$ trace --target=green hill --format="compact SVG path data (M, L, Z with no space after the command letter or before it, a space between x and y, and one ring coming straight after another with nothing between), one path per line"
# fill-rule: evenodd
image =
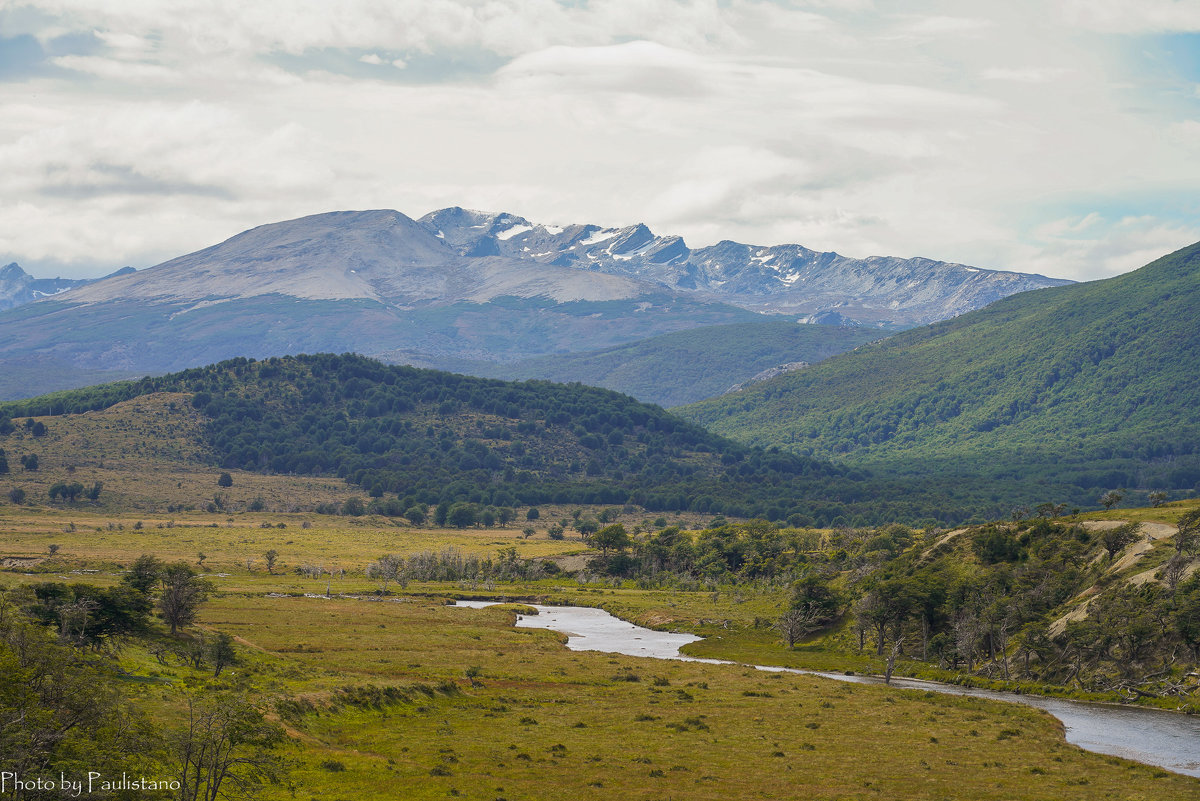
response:
M578 382L615 390L647 402L670 407L694 402L726 392L735 384L745 382L760 372L790 362L816 362L884 336L878 329L799 324L783 319L703 327L660 335L596 351L539 357L508 364L479 365L466 372L506 379L536 378L559 382Z
M33 415L52 428L55 416L109 408L123 401L159 392L191 393L191 405L203 414L201 444L217 466L283 474L338 476L368 492L381 513L401 515L414 505L447 506L459 503L504 507L544 504L632 504L652 511L683 511L791 521L796 524L864 524L876 521L961 520L978 512L971 494L916 485L920 482L873 476L807 457L740 445L654 407L605 389L537 381L508 382L384 364L359 356L326 354L253 360L241 358L170 375L59 393L0 405L0 431L34 424Z
M740 392L676 410L681 416L740 441L882 470L983 483L982 494L1027 504L1036 489L1081 503L1093 503L1100 488L1194 489L1200 479L1200 247L1196 244L1113 279L1022 293L945 322L907 332Z

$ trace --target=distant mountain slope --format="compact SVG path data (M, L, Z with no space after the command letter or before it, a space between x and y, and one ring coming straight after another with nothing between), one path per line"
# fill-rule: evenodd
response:
M684 417L742 441L878 467L955 475L964 482L979 477L1046 480L1087 488L1200 486L1200 243L1173 253L1132 273L1106 280L1021 294L955 319L911 331L740 392L677 410Z
M77 290L68 297L72 303L86 304L122 300L211 305L216 303L274 295L311 300L371 300L399 306L434 303L485 302L502 296L541 297L559 302L623 300L662 289L622 276L584 276L578 271L499 257L465 258L403 214L393 211L364 211L321 214L254 228L216 245L136 273L107 280Z
M764 319L760 312L803 313L805 317L893 329L925 318L940 318L1050 279L978 270L926 260L849 260L792 246L765 250L729 243L692 253L678 238L656 238L642 225L614 232L587 225L558 229L530 225L512 217L447 209L417 221L390 210L332 212L253 228L218 244L141 271L122 273L0 313L0 397L24 397L108 375L155 374L238 356L263 357L303 351L350 351L439 368L507 363L535 357L600 349L679 330ZM5 367L34 365L20 374ZM719 379L727 388L739 378Z
M136 273L117 276L0 314L0 365L34 365L34 371L0 372L0 398L24 397L96 379L99 370L115 377L166 372L238 356L263 357L301 351L352 351L436 366L463 361L509 361L540 354L598 348L695 326L761 319L753 312L618 275L601 275L501 257L465 258L398 211L337 212L256 228L220 244Z
M833 311L860 324L908 327L952 317L1014 293L1072 282L1035 275L981 269L922 258L873 257L858 259L789 244L766 247L726 241L693 251L679 236L657 236L642 224L608 230L595 225L544 226L507 213L493 214L454 207L430 213L418 221L461 254L475 256L505 256L600 273L633 277L676 290L701 292L728 303L763 312L810 315Z
M779 318L760 321L698 328L665 334L596 351L548 356L488 367L480 366L470 372L506 379L537 378L560 382L577 382L612 389L667 408L693 402L725 392L735 383L747 381L759 373L795 361L816 362L881 337L879 330L800 324Z

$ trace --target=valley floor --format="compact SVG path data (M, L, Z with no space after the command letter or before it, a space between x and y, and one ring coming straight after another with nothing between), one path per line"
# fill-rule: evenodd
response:
M360 570L382 550L453 546L478 553L515 546L520 556L554 556L580 550L578 542L523 538L518 531L418 532L320 520L309 529L287 515L240 515L228 526L225 516L181 515L170 528L158 517L26 511L5 507L0 522L6 568L0 580L9 597L18 586L47 580L115 585L131 561L146 551L193 562L202 550L215 591L194 624L173 639L163 631L129 640L111 661L135 703L167 727L180 721L187 698L233 692L251 699L287 732L283 751L293 765L284 784L266 786L265 798L378 798L383 788L408 798L539 799L549 798L826 799L1200 799L1200 781L1067 745L1057 722L1043 713L1014 705L888 688L836 684L815 677L767 673L736 666L662 661L567 650L554 632L512 628L512 609L457 609L445 603L452 596L538 596L557 603L602 606L630 620L706 634L695 653L761 663L786 661L823 669L879 670L876 657L805 649L787 653L761 621L777 616L786 599L780 594L619 589L607 584L544 580L531 584L414 583L381 597ZM238 661L216 676L186 657L189 642L220 633L233 635ZM347 571L309 579L295 569L311 562L344 567ZM274 546L282 554L274 574L266 572L260 554Z

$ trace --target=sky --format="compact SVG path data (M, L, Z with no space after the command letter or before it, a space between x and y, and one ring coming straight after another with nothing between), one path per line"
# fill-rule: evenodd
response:
M392 208L414 217L448 206L510 212L544 224L648 225L658 234L681 234L693 248L728 239L759 245L797 243L850 256L918 256L1080 280L1110 277L1200 239L1200 3L1195 0L975 0L895 2L864 0L254 0L0 0L0 264L16 261L35 276L94 277L130 264L138 269L205 247L257 225L333 210Z

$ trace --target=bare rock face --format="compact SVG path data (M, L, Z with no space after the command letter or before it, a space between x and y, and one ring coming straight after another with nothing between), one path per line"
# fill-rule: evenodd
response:
M399 306L466 301L481 303L500 296L545 297L556 301L628 299L647 290L625 276L613 275L592 280L576 271L493 254L465 255L402 213L387 210L322 214L255 228L214 246L135 273L78 290L69 297L72 302L93 303L134 298L155 302L191 302L209 304L273 294L311 300L372 300Z
M768 380L777 376L803 369L810 366L809 362L800 361L796 362L789 362L760 371L745 381L732 385L724 394L729 394L739 391L747 386Z
M799 245L754 246L728 241L692 251L679 236L657 236L643 224L608 229L593 225L544 226L507 213L493 214L454 207L433 212L418 221L461 255L497 255L597 273L628 276L678 291L696 293L759 312L792 314L815 318L835 312L845 324L909 327L953 317L1017 292L1072 283L1039 275L990 270L921 258L872 257L861 259L814 251Z
M38 299L55 295L77 286L89 283L87 279L35 278L26 273L16 262L0 267L0 310L13 308Z

